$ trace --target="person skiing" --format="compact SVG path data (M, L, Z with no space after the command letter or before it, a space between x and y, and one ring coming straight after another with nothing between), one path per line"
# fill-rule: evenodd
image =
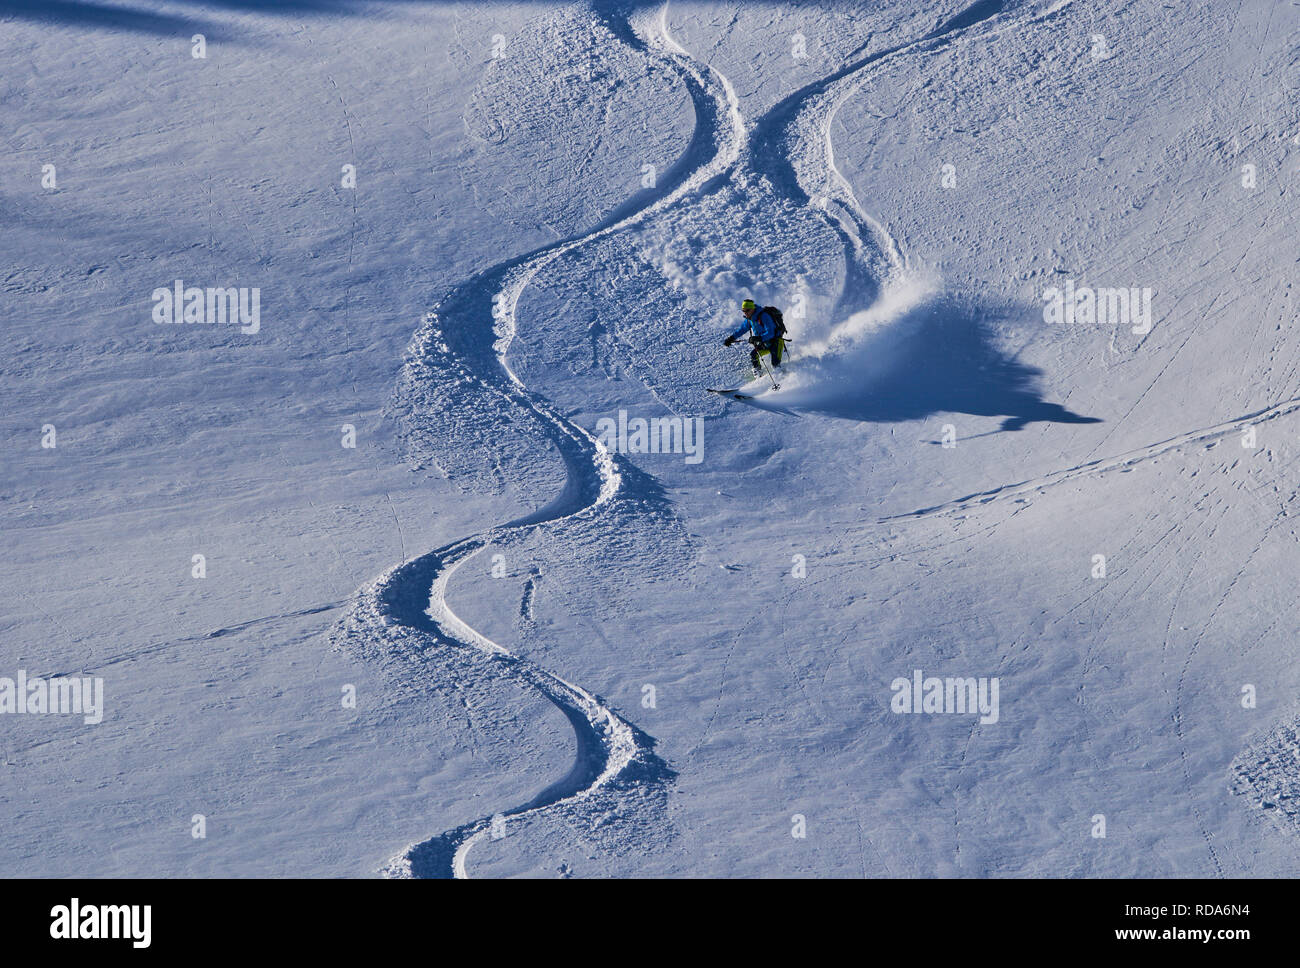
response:
M784 350L784 337L785 329L781 312L774 307L764 307L760 309L752 299L744 299L741 306L745 321L723 340L723 345L729 347L748 332L748 342L752 345L751 360L756 375L762 372L761 355L769 355L774 369L780 366Z

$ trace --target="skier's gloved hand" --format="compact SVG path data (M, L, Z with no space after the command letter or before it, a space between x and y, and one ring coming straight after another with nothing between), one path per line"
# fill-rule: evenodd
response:
M730 347L734 343L736 338L734 336L730 336L725 338L723 342L723 346Z

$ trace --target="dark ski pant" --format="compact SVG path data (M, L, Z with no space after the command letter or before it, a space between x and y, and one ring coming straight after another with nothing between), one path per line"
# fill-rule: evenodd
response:
M780 367L784 348L784 341L779 338L775 338L765 343L753 341L753 348L751 352L751 360L755 370L761 370L760 356L764 354L770 355L773 367Z

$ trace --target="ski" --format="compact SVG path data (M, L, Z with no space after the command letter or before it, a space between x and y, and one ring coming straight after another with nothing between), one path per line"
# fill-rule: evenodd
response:
M706 388L707 392L713 393L737 400L750 400L755 399L751 396L740 392L739 388L733 389L728 389Z

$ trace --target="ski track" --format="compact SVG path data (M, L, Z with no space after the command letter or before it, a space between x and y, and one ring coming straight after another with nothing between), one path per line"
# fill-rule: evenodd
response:
M606 27L629 46L666 63L688 87L698 122L690 144L651 201L621 205L589 232L482 271L452 292L427 316L409 351L404 375L417 382L434 368L429 361L440 357L458 376L540 419L564 460L567 482L559 495L539 510L397 565L362 592L343 628L346 633L404 655L425 651L428 639L441 646L472 649L492 657L513 681L536 688L562 711L574 727L578 750L570 773L521 806L475 820L405 849L386 864L381 873L390 877L468 877L467 859L474 846L492 833L494 819L534 818L546 811L576 810L597 792L622 778L651 783L672 774L654 754L652 740L590 692L506 650L462 621L447 603L446 588L459 567L490 543L507 535L600 513L618 500L623 481L618 459L584 429L568 421L527 388L510 367L506 354L517 330L516 308L523 292L536 275L561 256L648 219L700 193L745 165L822 213L845 245L848 274L837 306L869 304L883 285L907 269L907 258L898 242L862 206L835 164L831 128L839 107L861 88L869 68L901 54L939 49L1002 12L1005 0L979 0L920 39L860 57L828 76L796 90L767 112L748 134L732 84L714 67L698 62L672 38L667 22L668 2L655 17L601 15ZM483 291L491 291L491 353L440 323L458 307L472 306L483 322ZM1071 1L1061 0L1041 13L985 33L989 36L1051 16Z
M681 163L669 173L656 197L631 211L622 205L591 231L489 269L460 286L429 313L408 354L407 371L427 366L426 359L449 352L447 341L455 335L441 326L440 310L448 315L465 302L478 307L485 288L493 291L488 329L496 336L489 355L472 347L450 359L455 370L510 406L525 409L545 424L566 465L566 483L560 494L542 508L485 532L434 550L394 568L363 591L343 631L368 639L389 640L391 651L410 654L409 634L413 630L446 647L475 649L501 662L508 678L539 690L565 714L574 728L578 751L570 772L523 805L466 824L405 849L381 870L388 877L468 877L467 859L473 847L492 832L494 819L534 818L546 811L571 810L639 765L641 776L661 780L667 771L653 753L653 741L596 696L498 645L461 620L447 602L446 587L458 568L489 543L510 534L597 514L618 498L623 481L616 458L588 431L570 422L529 391L509 365L506 355L517 328L516 309L521 294L538 273L562 255L650 218L724 172L737 158L746 133L735 94L726 78L710 68L701 69L667 32L666 3L658 17L622 24L607 17L605 25L627 44L665 62L687 85L700 122Z
M1099 474L1114 470L1128 468L1190 445L1217 440L1240 430L1246 425L1265 423L1300 409L1300 398L1295 398L1208 428L1197 429L1153 444L1106 459L1099 459L1050 472L1040 477L1016 483L1000 485L985 491L973 493L939 505L879 518L877 523L885 523L926 518L953 513L1038 491L1079 477Z

